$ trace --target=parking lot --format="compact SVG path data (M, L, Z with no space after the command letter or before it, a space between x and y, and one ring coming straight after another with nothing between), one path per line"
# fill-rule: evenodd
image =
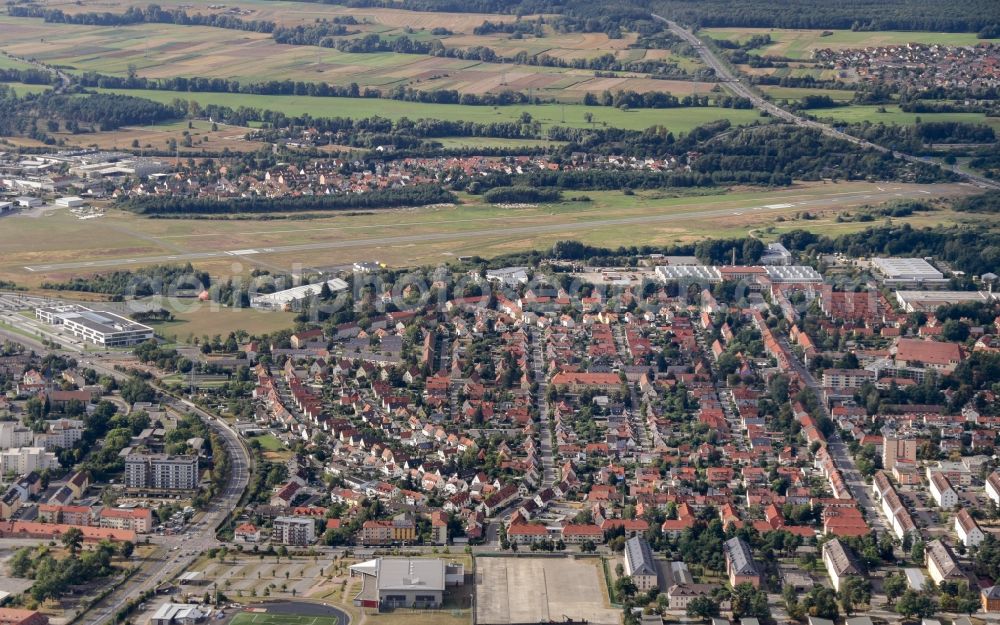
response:
M483 557L476 560L476 622L481 625L553 621L560 622L567 618L587 621L594 624L617 624L620 620L620 611L610 608L599 559L511 557Z

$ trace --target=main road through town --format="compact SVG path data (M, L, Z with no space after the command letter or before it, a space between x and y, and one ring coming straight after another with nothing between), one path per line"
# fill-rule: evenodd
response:
M694 33L659 15L651 14L653 18L665 22L673 33L691 45L697 52L705 64L713 70L723 85L735 95L750 100L756 108L772 116L800 126L814 128L828 135L868 148L887 153L892 150L879 145L840 131L830 125L800 116L767 100L745 84L726 63ZM898 151L892 151L894 157L909 161L936 165L952 172L982 187L1000 189L1000 183L982 176L962 170L955 166L949 166L939 162L930 161Z
M27 271L40 272L117 267L128 265L183 262L253 255L281 254L358 247L366 248L452 240L462 241L483 237L494 237L501 233L506 236L581 232L609 227L685 221L738 216L764 211L801 210L839 206L854 206L897 199L921 198L938 195L953 195L958 192L955 185L938 184L902 187L887 182L881 190L865 192L833 192L823 197L765 204L754 204L733 208L703 210L678 213L670 212L640 216L583 220L563 223L516 226L465 231L432 232L428 233L371 238L355 238L231 251L217 249L174 253L169 255L139 256L132 258L108 258L26 266Z
M73 625L104 625L112 621L115 614L131 600L150 590L156 589L182 572L205 550L221 544L216 537L216 530L230 512L235 509L248 485L251 471L251 458L238 433L225 422L185 400L163 395L163 404L177 413L190 412L196 414L221 438L230 459L230 474L224 489L211 500L207 507L185 534L157 538L158 550L148 558L132 563L139 569L106 597L94 605L75 621ZM77 349L69 349L70 355L78 359L89 358L83 365L121 380L127 379L126 375L103 362L101 354L81 354ZM48 349L35 339L0 327L0 338L20 343L40 355L50 353Z

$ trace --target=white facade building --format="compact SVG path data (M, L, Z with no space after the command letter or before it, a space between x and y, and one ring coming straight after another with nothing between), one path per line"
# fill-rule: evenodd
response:
M21 475L34 471L57 468L59 464L55 454L40 447L23 447L8 449L0 452L0 474L14 473Z
M939 508L949 509L958 504L958 496L946 476L942 473L928 471L928 475L931 494Z
M36 318L51 325L61 325L73 335L93 343L107 347L118 347L138 344L154 338L154 332L152 328L116 314L104 311L95 311L79 305L68 305L35 309Z

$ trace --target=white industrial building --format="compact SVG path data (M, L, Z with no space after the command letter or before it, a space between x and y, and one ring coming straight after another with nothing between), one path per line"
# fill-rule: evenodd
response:
M901 290L895 292L895 296L901 308L908 313L916 312L933 311L943 305L947 305L971 302L976 303L988 303L997 298L996 294L985 291L913 291Z
M211 611L211 608L201 606L197 604L188 604L166 603L159 607L149 621L150 625L191 625L205 620Z
M17 205L24 208L33 208L41 206L44 204L42 199L29 196L19 196L14 200Z
M946 284L947 280L942 273L925 260L921 258L872 258L870 262L872 269L882 277L884 284L889 285L901 285L910 284L914 285L939 286Z
M772 264L763 266L739 267L696 265L674 265L656 266L655 273L662 282L718 283L723 281L723 274L729 279L748 279L764 276L773 283L784 284L793 283L822 284L823 276L810 266L796 265L782 265Z
M61 325L73 335L93 343L107 347L119 347L137 344L154 338L154 332L152 328L116 314L104 311L97 311L78 305L63 305L36 309L36 318L51 325Z
M790 265L792 261L793 257L790 251L783 245L779 242L768 243L767 248L760 258L759 262L763 265Z
M84 200L77 196L66 196L55 199L55 205L61 207L76 208L84 205Z
M813 268L806 265L787 266L776 265L765 267L768 278L775 283L805 283L822 284L823 280L822 275Z
M723 281L719 269L713 266L699 265L667 265L665 266L657 266L655 270L658 277L664 282L686 282L709 283L718 283Z
M310 298L318 296L322 290L323 282L303 285L268 294L263 294L252 297L250 301L251 307L256 309L280 311L292 309L301 302ZM348 289L348 284L338 277L325 281L330 291L334 293Z

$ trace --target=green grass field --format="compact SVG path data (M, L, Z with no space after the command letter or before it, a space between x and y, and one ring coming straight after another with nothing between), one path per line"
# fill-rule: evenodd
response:
M1000 117L989 117L981 113L909 113L901 111L898 106L886 106L884 113L879 111L880 106L872 105L853 105L845 107L810 111L819 119L831 119L848 123L868 122L902 125L911 125L916 123L918 118L924 122L945 122L949 121L975 123L985 123L1000 131Z
M267 434L260 436L255 436L250 438L251 441L257 441L263 450L268 451L283 451L287 449L281 441L271 434Z
M317 117L342 117L361 118L376 115L391 119L409 118L413 119L428 118L486 123L514 121L526 112L545 126L562 125L579 128L608 126L633 130L642 130L655 125L662 125L677 133L686 132L697 126L720 119L728 119L737 124L748 124L760 119L757 111L706 107L663 109L637 109L626 111L612 107L591 107L573 104L517 105L496 107L417 103L383 99L337 98L288 96L250 95L222 93L188 93L152 90L101 90L144 98L168 104L176 99L194 100L203 106L211 104L236 108L242 106L280 111L290 115L308 114ZM593 123L588 123L584 117L587 112L593 116Z
M339 623L340 618L334 617L314 616L241 612L235 616L231 622L231 625L344 625Z
M776 101L783 100L795 101L800 100L808 95L826 95L836 102L847 102L853 99L854 95L854 91L849 90L831 89L817 89L770 86L761 86L759 89Z
M760 34L769 34L774 43L751 51L756 54L782 56L794 59L810 59L814 50L823 48L842 49L911 43L951 45L974 45L994 40L978 40L975 33L947 33L904 31L861 31L839 30L832 31L755 28L738 29L726 28L709 28L701 31L714 39L725 39L738 42L746 41L752 36ZM825 32L833 33L826 36L821 35Z
M39 93L47 90L51 87L47 85L42 85L13 82L0 83L0 84L11 88L17 95L22 96L31 93Z

